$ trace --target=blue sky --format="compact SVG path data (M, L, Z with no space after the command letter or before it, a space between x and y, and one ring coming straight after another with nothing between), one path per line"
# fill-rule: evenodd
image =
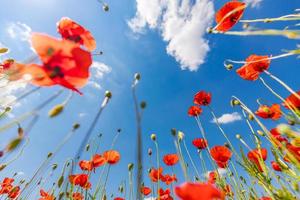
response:
M94 134L103 133L100 148L102 152L109 147L117 129L121 128L122 132L115 148L120 151L122 156L120 164L112 168L109 186L111 191L116 191L118 183L127 178L127 163L134 162L135 150L135 120L131 90L130 86L135 72L141 73L142 78L138 88L138 98L147 102L143 120L143 135L145 143L145 151L150 147L154 147L149 135L156 132L162 154L176 152L169 131L173 127L184 132L189 147L193 138L200 137L195 121L187 116L187 109L192 103L193 95L199 90L204 90L212 92L212 106L218 115L240 111L229 106L231 94L239 97L253 109L257 109L256 98L268 99L272 102L279 102L258 82L245 81L238 77L234 71L227 71L223 66L223 61L229 58L237 60L244 60L249 54L278 55L285 49L295 49L298 41L279 37L243 37L219 35L204 35L211 49L204 58L205 62L195 71L183 70L173 56L167 54L166 49L168 42L163 40L161 30L144 27L142 34L134 33L128 26L127 22L135 16L136 10L136 0L130 0L124 1L106 0L110 7L110 12L103 12L101 4L95 0L85 1L57 0L2 0L0 4L1 8L0 17L0 42L11 49L9 56L19 60L23 60L32 55L27 42L11 38L7 31L11 24L21 23L27 25L35 32L43 32L57 37L56 22L62 17L67 16L78 22L90 30L97 40L98 49L104 52L103 56L95 57L95 61L103 63L111 68L111 72L103 75L100 79L92 78L101 86L101 90L90 85L83 89L84 96L75 95L66 108L63 114L54 119L47 119L47 111L56 103L61 103L68 94L67 91L51 105L42 111L39 122L30 133L30 143L22 157L13 163L11 167L1 172L1 177L11 175L15 172L21 171L25 173L24 177L28 178L45 158L48 152L52 150L68 131L74 122L79 122L82 126L72 139L65 146L57 157L57 163L61 162L75 153L84 134L96 113L96 108L100 106L104 91L109 89L113 94L113 98L105 110L97 126ZM258 7L247 9L243 18L247 19L279 16L291 13L300 6L299 0L279 1L263 0ZM273 61L269 70L297 90L299 85L297 75L300 71L297 66L299 61L294 57ZM14 116L29 110L58 90L58 87L43 89L39 92L20 102L20 106L13 111ZM212 118L205 108L202 118L211 145L223 144L225 140L214 124L210 122ZM237 122L223 125L225 130L236 146L235 134L239 133L247 138L248 130L244 121ZM256 27L279 28L286 27L287 23L255 24ZM267 77L264 77L284 96L288 96L287 92ZM14 129L2 133L1 138L11 138L17 133ZM216 11L225 1L214 1ZM276 124L272 122L267 122L270 128ZM234 29L241 29L240 24ZM179 164L176 170L180 171Z

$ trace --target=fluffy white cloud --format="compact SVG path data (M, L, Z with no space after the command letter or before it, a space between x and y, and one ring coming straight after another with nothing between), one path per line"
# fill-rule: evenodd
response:
M244 0L244 2L248 4L252 7L258 7L262 1L263 0Z
M103 78L104 75L110 73L112 69L107 65L103 63L95 61L94 61L91 67L92 69L92 74L95 78L99 79Z
M7 32L12 39L18 39L22 41L29 41L31 36L32 31L30 27L27 25L23 23L19 22L13 22L9 24L7 28Z
M236 121L242 120L242 119L241 115L237 112L233 112L235 113L228 113L224 114L216 120L220 123L221 124L225 124L232 123ZM211 122L216 123L216 121L214 118Z
M128 22L129 27L136 33L142 33L146 27L159 30L164 41L168 42L166 49L168 54L174 57L180 64L182 69L188 69L192 71L196 71L200 65L204 63L206 55L210 49L207 41L204 36L213 19L214 11L213 2L210 0L196 0L195 2L191 0L137 0L137 9L135 17Z

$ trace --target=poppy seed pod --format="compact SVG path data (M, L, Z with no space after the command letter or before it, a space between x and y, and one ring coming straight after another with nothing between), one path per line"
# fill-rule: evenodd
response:
M51 118L58 116L64 109L64 105L63 104L59 104L55 106L49 111L48 116Z
M231 105L232 106L240 105L240 102L238 100L234 99L233 101L232 99L230 103Z
M241 135L240 134L236 134L236 138L239 139L241 139Z
M151 134L150 138L152 139L150 140L156 141L156 134Z
M76 123L73 125L73 130L75 130L79 128L80 126L80 124Z
M53 164L52 166L52 170L56 170L58 166L57 164Z
M184 136L184 133L180 131L178 131L178 138L179 140L183 140Z
M176 136L177 132L175 128L172 128L171 130L171 134L174 136Z
M105 90L105 97L109 98L109 100L112 96L112 93L111 92L107 90L106 92Z
M140 105L141 108L144 109L145 109L147 105L145 101L142 101Z
M257 130L257 133L262 136L265 136L264 132L260 130Z
M251 113L250 115L249 113L248 118L250 121L254 120L254 117Z

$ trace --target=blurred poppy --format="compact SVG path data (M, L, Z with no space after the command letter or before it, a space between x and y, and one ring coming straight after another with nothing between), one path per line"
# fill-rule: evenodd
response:
M267 119L277 120L280 119L281 115L282 115L281 112L280 105L278 104L274 104L270 107L266 105L261 105L257 111L256 110L255 114L262 118Z
M93 51L96 47L96 42L91 33L83 27L71 19L66 17L64 17L57 23L58 31L61 35L63 39L69 40L84 46L90 51Z
M202 109L200 107L196 106L191 106L188 111L188 115L192 117L195 117L201 114L202 113Z
M74 192L72 195L72 200L83 200L84 198L84 196L79 192Z
M166 165L171 166L172 166L178 163L179 159L177 154L168 154L163 157L163 161Z
M300 147L297 147L289 143L288 144L287 142L286 147L293 156L300 162ZM290 160L288 155L287 158L289 160Z
M217 11L215 19L217 23L216 30L220 31L225 32L229 30L239 21L243 14L245 9L246 5L245 3L233 0L224 4L222 8L221 9Z
M277 128L274 128L270 130L270 132L272 136L275 140L274 141L279 148L283 147L282 146L281 142L282 143L288 143L288 142L287 138L284 137L279 133Z
M88 175L86 174L78 174L74 175L70 175L69 177L69 180L72 185L78 185L82 187L86 187L86 186L88 183Z
M113 150L109 150L109 151L104 152L103 157L106 159L107 163L112 164L114 164L118 163L120 159L120 155L118 151Z
M145 196L149 196L147 195L151 194L152 190L148 187L143 186L142 188L141 186L141 193Z
M104 156L97 154L95 154L92 159L93 167L99 167L105 164L107 161Z
M158 170L154 168L151 168L150 173L149 171L149 176L152 182L157 182L159 180L163 180L164 178L163 173L162 175L163 169L161 166Z
M193 140L192 143L195 147L202 150L206 148L207 148L208 144L207 140L206 140L202 138L197 138Z
M263 169L259 161L260 157L264 162L267 158L267 150L265 148L261 148L259 151L259 149L255 149L251 151L247 154L248 159L258 167L259 171L263 172Z
M89 52L82 49L75 44L69 41L63 40L58 40L49 36L35 33L32 37L31 42L32 42L32 46L42 61L42 66L35 64L29 64L25 69L25 73L32 75L31 83L38 86L52 86L57 84L77 92L81 94L78 88L83 87L87 83L89 76L89 67L91 66L92 62L91 54Z
M282 171L281 167L280 166L277 162L273 161L271 161L272 168L276 171Z
M175 174L171 175L167 174L163 176L163 180L162 181L167 185L168 185L174 182L177 182L177 178Z
M300 99L294 94L292 94L286 98L284 103L283 104L287 109L291 109L289 107L293 108L293 109L295 108L299 110L300 110ZM300 91L297 92L298 96L300 96Z
M4 178L1 184L0 194L6 194L10 192L13 187L13 185L12 185L14 181L14 179L6 177L7 178Z
M11 199L17 199L20 194L20 190L21 191L19 186L17 186L13 188L8 192L8 197Z
M201 105L206 106L210 104L211 102L211 93L203 91L199 91L199 92L195 94L194 99L194 103L197 105Z
M7 59L9 60L2 61L4 62L0 64L0 74L5 74L8 80L13 81L19 80L20 79L24 76L26 71L25 69L26 65L19 63L18 63L11 59Z
M115 197L114 200L126 200L123 198L119 197Z
M212 148L211 147L210 153L212 157L215 161L217 165L221 168L226 168L229 161L232 155L232 153L227 147L223 146L216 146Z
M173 200L173 197L171 196L171 192L169 188L165 190L164 190L160 188L159 191L159 196L160 196L159 200Z
M215 184L216 181L218 176L218 173L214 171L212 171L208 173L208 183L213 184Z
M41 198L38 200L55 200L55 197L52 195L48 193L42 189L41 188L40 193Z
M253 54L254 55L250 55L246 60L246 64L244 65L236 71L240 77L246 80L250 80L252 81L257 80L259 76L263 71L268 69L270 64L270 60L268 56L261 56Z
M85 160L81 160L79 163L79 165L82 171L83 170L92 171L93 169L93 163L90 161Z
M231 186L227 184L226 186L225 184L225 187L223 189L224 194L229 197L233 197L234 195L233 190L232 192Z
M262 197L258 200L272 200L272 198L268 197Z
M200 200L198 199L209 200L213 199L217 200L221 200L225 199L224 196L223 192L214 187L212 184L206 183L195 183L187 182L175 188L175 192L177 196L181 200Z

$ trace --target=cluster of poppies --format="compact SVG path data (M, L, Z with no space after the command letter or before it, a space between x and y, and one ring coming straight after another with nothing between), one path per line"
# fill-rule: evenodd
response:
M17 199L20 193L20 188L19 186L15 186L13 185L14 181L14 180L15 179L11 178L6 177L6 179L5 177L1 183L0 195L7 195L7 198L13 200L13 199Z
M68 18L62 18L58 23L57 27L62 39L57 39L44 34L37 33L33 33L31 39L32 47L41 61L41 64L37 64L33 63L25 64L18 63L11 59L4 61L1 65L1 73L7 76L10 81L18 80L24 77L24 75L28 75L32 84L39 86L48 86L59 85L77 92L81 94L81 92L77 89L82 87L86 84L89 77L89 68L92 63L92 56L91 52L96 48L96 43L91 33L79 24Z

